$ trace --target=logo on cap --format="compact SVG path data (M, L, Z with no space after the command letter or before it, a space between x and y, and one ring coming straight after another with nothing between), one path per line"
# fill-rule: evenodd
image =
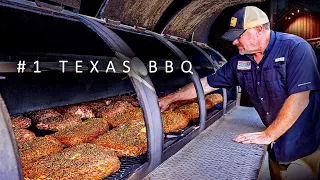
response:
M230 22L230 26L235 27L237 22L237 18L233 17L232 17Z

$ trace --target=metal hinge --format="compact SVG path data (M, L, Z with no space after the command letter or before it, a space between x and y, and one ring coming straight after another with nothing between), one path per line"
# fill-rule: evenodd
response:
M202 48L208 48L209 46L205 43L193 41L191 43L196 45Z
M109 19L105 19L105 22L108 24L116 26L120 26L121 24L121 22L116 20Z
M183 43L188 41L184 38L179 37L171 35L166 34L162 34L160 35L166 38L174 41L183 42Z
M134 28L135 30L145 32L147 29L143 27L138 26L134 26Z
M35 0L35 4L39 7L45 8L46 9L50 9L58 11L62 11L64 8L64 6L60 5L61 6L56 5L43 2L39 1L40 0Z

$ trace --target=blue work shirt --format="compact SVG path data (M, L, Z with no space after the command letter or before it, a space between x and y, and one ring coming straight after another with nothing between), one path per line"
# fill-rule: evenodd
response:
M258 65L252 55L237 55L233 58L214 74L207 77L208 83L211 87L220 88L224 87L239 86L248 93L255 108L264 123L267 127L273 123L285 101L291 94L311 90L309 100L309 104L292 127L275 142L273 143L273 147L277 163L285 163L290 162L313 153L320 146L320 92L315 90L320 90L320 76L317 67L317 58L311 46L303 39L297 36L289 34L271 31L270 41L264 53L264 57Z

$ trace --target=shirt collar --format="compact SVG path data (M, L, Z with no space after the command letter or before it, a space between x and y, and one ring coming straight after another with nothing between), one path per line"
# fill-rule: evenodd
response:
M274 44L276 38L275 33L272 29L270 32L270 40L267 47L264 52L264 57L268 56L268 55L270 52Z

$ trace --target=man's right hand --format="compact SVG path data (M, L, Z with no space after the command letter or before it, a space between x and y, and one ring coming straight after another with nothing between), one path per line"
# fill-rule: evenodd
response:
M168 97L170 96L164 96L166 97L159 98L159 105L161 112L166 111L164 110L168 109L169 105L172 103L172 98Z

